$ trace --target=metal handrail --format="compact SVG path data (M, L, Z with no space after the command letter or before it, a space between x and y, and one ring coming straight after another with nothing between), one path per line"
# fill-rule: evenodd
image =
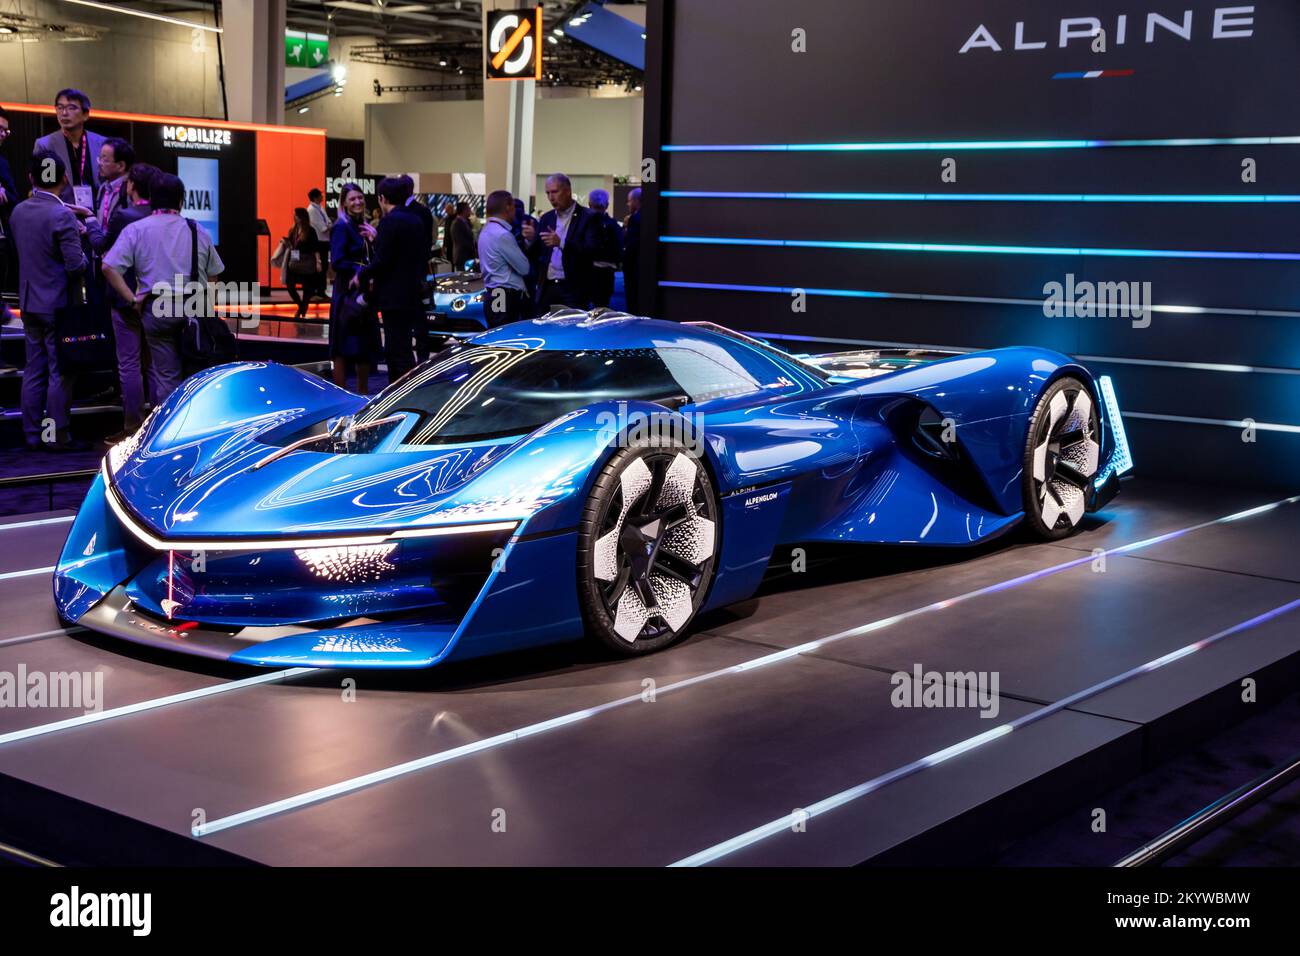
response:
M1300 778L1300 753L1287 761L1213 802L1163 834L1116 862L1114 867L1134 867L1158 864L1203 838L1211 832L1257 804L1275 792Z
M93 479L99 472L98 468L58 472L0 477L0 487L19 487L46 483L48 488L49 509L54 510L53 489L55 482L89 478Z

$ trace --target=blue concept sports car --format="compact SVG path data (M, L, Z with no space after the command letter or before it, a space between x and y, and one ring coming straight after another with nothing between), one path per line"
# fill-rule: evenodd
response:
M697 613L753 595L777 546L821 541L971 546L1023 523L1045 539L1063 536L1114 494L1130 460L1112 388L1064 355L1032 347L964 353L888 350L797 356L712 324L680 324L613 313L566 310L458 341L370 400L292 367L254 362L213 367L188 379L130 439L112 448L73 525L53 579L61 618L129 641L258 666L412 667L588 637L625 656L658 650L684 635Z

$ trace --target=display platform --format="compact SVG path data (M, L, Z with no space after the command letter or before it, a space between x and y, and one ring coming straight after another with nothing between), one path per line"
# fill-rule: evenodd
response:
M957 863L972 860L1284 694L1300 670L1300 570L1289 547L1300 535L1300 501L1266 493L1155 484L1138 479L1073 537L1048 545L1015 536L972 552L811 549L802 573L779 554L757 599L699 619L694 636L664 652L629 661L605 661L578 644L417 672L253 671L60 629L50 594L50 572L70 523L67 512L6 518L0 526L0 672L102 672L103 711L0 708L0 801L8 808L0 841L60 863L220 862L287 865L570 865ZM892 675L916 669L997 674L996 717L970 707L898 707ZM1253 678L1256 703L1243 703L1242 679Z

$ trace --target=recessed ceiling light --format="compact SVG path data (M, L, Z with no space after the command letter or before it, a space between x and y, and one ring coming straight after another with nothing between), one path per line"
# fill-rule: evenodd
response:
M303 106L297 109L298 114L304 114L310 111L310 106Z

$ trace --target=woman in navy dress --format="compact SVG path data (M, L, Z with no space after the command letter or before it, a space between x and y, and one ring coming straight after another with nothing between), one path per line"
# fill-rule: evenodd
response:
M348 360L352 361L356 369L358 393L367 394L370 370L377 364L382 353L382 343L378 318L372 306L358 312L353 303L356 293L348 288L351 279L370 260L370 245L375 236L375 228L365 221L366 204L363 192L355 183L347 183L340 192L338 220L331 231L331 261L335 274L330 314L329 343L334 383L346 389Z

